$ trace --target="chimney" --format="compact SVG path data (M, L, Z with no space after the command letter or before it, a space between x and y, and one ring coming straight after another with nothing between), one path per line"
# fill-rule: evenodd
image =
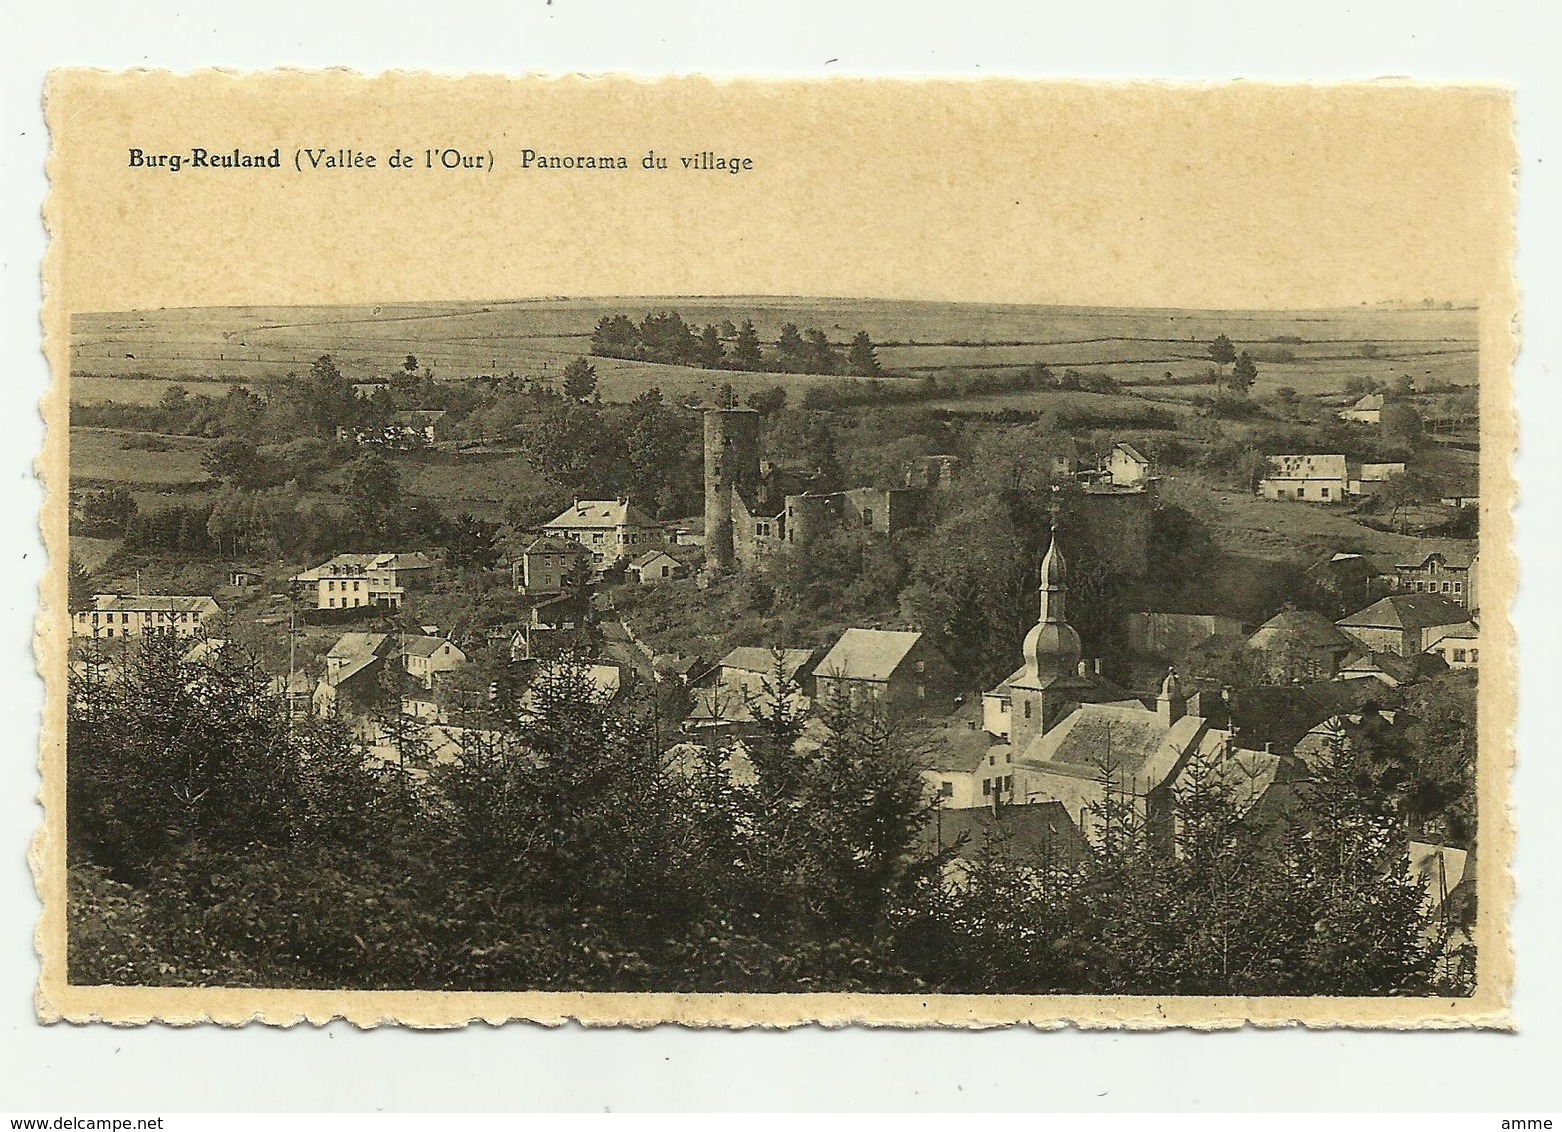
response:
M1178 679L1175 668L1169 668L1157 700L1157 714L1161 727L1169 728L1186 714L1187 702Z

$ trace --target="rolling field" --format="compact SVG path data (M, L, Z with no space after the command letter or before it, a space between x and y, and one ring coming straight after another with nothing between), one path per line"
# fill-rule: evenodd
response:
M70 471L73 484L97 482L149 487L203 482L208 478L201 461L208 442L197 438L158 435L155 442L167 446L165 451L125 445L129 439L151 435L117 430L75 427L70 430Z
M658 297L431 303L375 306L200 308L74 315L72 322L73 399L85 403L109 400L153 402L167 382L180 381L194 392L221 395L221 381L260 381L304 371L320 353L332 353L342 371L355 381L384 377L410 352L440 377L456 379L512 371L533 378L554 379L569 360L588 351L590 330L602 315L675 309L696 325L753 318L762 340L772 341L784 322L820 327L841 346L860 328L880 344L883 364L915 374L1020 367L1040 360L1055 367L1102 367L1120 382L1157 382L1167 369L1180 376L1207 365L1205 342L1224 332L1241 348L1266 345L1279 336L1300 337L1295 362L1260 364L1261 382L1318 392L1353 372L1382 377L1430 371L1460 383L1474 381L1475 311L1363 307L1313 312L1178 311L762 297ZM653 383L671 397L706 396L726 381L744 390L781 381L796 390L832 378L743 374L597 359L603 398L628 400ZM1369 361L1356 355L1357 344L1377 342L1383 356Z

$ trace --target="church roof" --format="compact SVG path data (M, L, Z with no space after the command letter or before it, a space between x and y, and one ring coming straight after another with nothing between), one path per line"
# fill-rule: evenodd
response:
M1116 781L1150 790L1164 783L1207 732L1207 721L1197 716L1184 716L1166 727L1158 714L1144 708L1086 704L1030 743L1018 760L1035 770L1054 771L1076 777L1097 778L1108 768Z

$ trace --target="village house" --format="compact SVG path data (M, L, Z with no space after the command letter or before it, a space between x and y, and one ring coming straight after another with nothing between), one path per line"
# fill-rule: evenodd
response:
M1256 658L1265 675L1274 682L1283 683L1332 678L1348 655L1357 650L1357 643L1322 615L1310 610L1290 608L1281 611L1258 628L1247 640L1246 647Z
M467 654L451 641L437 636L409 635L400 639L397 647L406 671L421 683L425 689L433 690L437 675L460 667L468 662Z
M1439 661L1435 652L1431 649L1423 653L1408 657L1388 652L1365 652L1353 658L1341 667L1336 679L1344 681L1366 679L1374 679L1388 688L1393 689L1446 670L1448 666Z
M535 658L543 642L583 629L590 622L591 606L589 594L566 592L558 595L528 595L528 602L522 623L510 636L509 650L512 660L525 660Z
M1472 620L1459 625L1439 627L1429 632L1429 642L1424 653L1439 657L1452 669L1456 670L1477 668L1479 664L1480 632L1478 623Z
M1278 455L1268 457L1269 475L1259 481L1259 493L1263 498L1280 500L1289 499L1328 503L1339 502L1346 498L1349 485L1345 455Z
M1479 611L1477 587L1478 571L1478 552L1435 551L1416 561L1395 563L1390 580L1391 589L1400 594L1436 594L1474 611Z
M378 633L350 632L339 637L326 657L326 668L316 684L313 699L314 712L323 717L366 713L384 700L383 674L386 658L394 652L394 646L388 634Z
M1348 487L1350 495L1360 497L1370 496L1377 493L1392 477L1405 473L1406 465L1402 462L1389 462L1385 463L1362 463L1349 476Z
M541 536L532 541L523 551L519 559L512 564L512 582L517 591L530 594L547 594L562 593L571 579L581 570L589 567L593 560L592 552L575 540L556 536Z
M222 612L217 602L209 596L96 594L90 607L76 612L72 625L73 635L104 639L121 639L160 635L187 638L204 635L206 626Z
M942 808L955 809L989 806L995 801L1013 801L1013 747L978 726L977 709L972 705L952 716L934 721L911 737L912 748L916 751L919 772L928 793Z
M1348 465L1344 454L1321 455L1279 455L1267 457L1269 474L1259 481L1258 495L1270 499L1289 499L1325 503L1337 503L1351 497L1369 496L1376 493L1394 476L1405 473L1405 465L1401 462Z
M282 699L286 713L291 717L295 718L310 715L313 704L313 685L306 673L300 670L296 670L288 674L275 676L268 683L267 690L269 695Z
M1447 636L1448 631L1471 621L1471 614L1465 607L1439 595L1403 593L1383 598L1369 606L1336 622L1341 631L1370 651L1394 653L1401 656L1411 656L1425 651L1433 642Z
M1114 487L1145 487L1153 477L1152 462L1129 443L1119 442L1113 445L1104 462L1103 469Z
M922 827L918 839L924 852L939 854L954 851L943 871L943 879L957 889L966 886L974 863L998 855L1024 870L1070 870L1090 856L1091 847L1060 802L1050 801L1026 804L938 810Z
M741 645L729 651L704 678L693 694L693 708L684 721L685 730L739 730L755 722L755 707L762 713L773 711L778 692L785 688L787 709L798 715L806 714L811 704L814 691L814 674L818 653L810 649L771 649Z
M648 585L689 576L688 566L661 550L651 550L631 561L626 570L640 585Z
M541 528L546 535L573 540L591 552L593 565L598 572L617 566L627 558L640 553L641 549L661 545L660 529L625 497L612 500L578 500Z
M395 435L400 442L412 445L432 445L444 437L443 421L448 412L441 410L410 410L393 413L386 433Z
M892 718L920 715L943 715L953 708L957 689L954 670L922 633L848 628L815 668L818 700L826 702L840 698L855 705L872 706Z
M291 580L295 590L313 595L316 609L349 609L373 607L396 609L402 607L407 590L423 588L427 585L433 570L433 561L422 552L405 553L346 553L337 555L325 563L294 576Z
M1363 396L1349 407L1339 412L1337 417L1344 421L1377 425L1381 420L1381 414L1384 404L1384 395L1377 393L1371 393Z

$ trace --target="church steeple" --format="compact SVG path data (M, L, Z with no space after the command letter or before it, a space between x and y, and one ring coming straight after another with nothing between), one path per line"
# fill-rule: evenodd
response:
M1049 548L1042 562L1039 592L1039 620L1026 637L1023 648L1026 679L1032 682L1075 675L1081 655L1081 644L1077 633L1066 619L1066 561L1061 550L1056 521L1054 517Z
M1040 614L1039 619L1040 623L1066 624L1066 588L1067 564L1059 546L1058 530L1055 518L1051 528L1050 544L1041 564L1039 593L1040 599Z

